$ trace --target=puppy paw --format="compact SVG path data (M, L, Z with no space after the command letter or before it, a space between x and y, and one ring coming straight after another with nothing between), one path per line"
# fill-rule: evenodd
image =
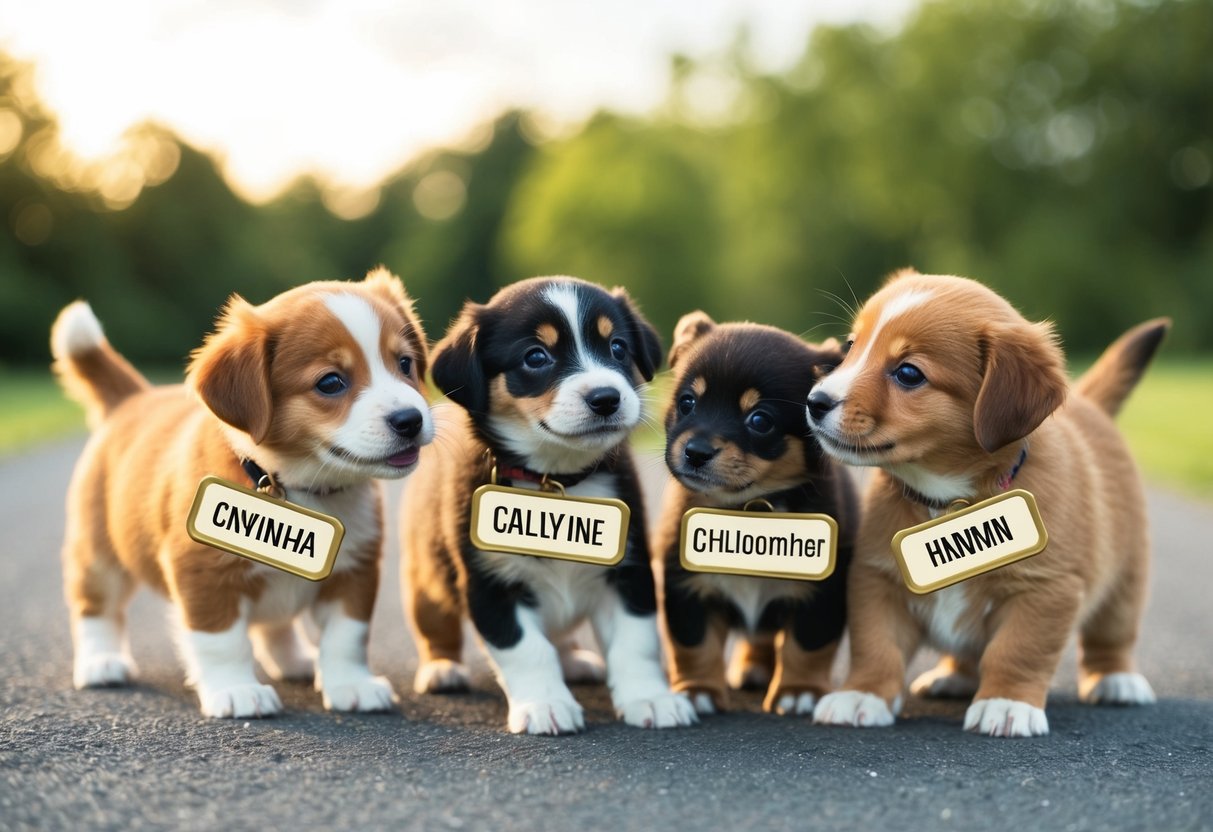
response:
M415 676L413 686L415 692L421 694L431 693L438 694L461 692L468 690L470 686L470 678L466 667L460 663L445 659L437 659L421 664Z
M1049 733L1048 722L1044 711L1024 702L1000 698L975 700L967 710L964 722L964 730L993 737L1022 737L1043 736Z
M885 700L873 694L860 691L840 691L825 695L816 705L813 714L814 722L819 724L844 725L859 727L887 727L894 724L894 714Z
M1156 697L1149 682L1139 673L1131 672L1110 673L1099 678L1083 692L1080 697L1084 703L1099 705L1138 705L1155 704Z
M939 666L921 674L912 682L910 690L912 694L929 698L970 698L977 692L979 682L977 678L967 674L947 671Z
M384 677L374 677L369 675L363 678L322 686L323 703L326 709L344 712L358 712L369 713L391 711L397 698L390 684Z
M696 713L701 716L708 716L715 715L726 710L724 703L719 701L715 694L707 690L691 688L682 691L678 694L690 703Z
M543 701L536 700L522 701L510 701L507 727L511 733L521 733L555 735L574 733L584 730L585 725L582 707L572 697Z
M687 727L698 723L697 710L688 697L681 694L667 693L648 698L636 700L617 706L616 713L626 724L643 728L668 728Z
M773 692L767 696L763 706L765 712L786 716L813 716L817 698L813 692L784 690Z
M560 662L564 680L570 684L592 684L604 682L606 676L606 670L604 661L596 652L582 648L573 648L560 653Z
M119 686L127 685L134 676L135 668L130 658L120 653L97 653L92 655L78 656L74 662L73 675L74 686L78 689Z
M199 689L201 710L204 716L215 718L258 718L274 716L284 709L275 689L267 685L253 683L213 689Z

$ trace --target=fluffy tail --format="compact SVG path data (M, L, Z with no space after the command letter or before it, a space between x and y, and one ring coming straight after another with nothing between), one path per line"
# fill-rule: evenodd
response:
M1116 415L1145 372L1171 324L1169 318L1158 318L1138 325L1124 334L1108 347L1093 366L1075 382L1074 391L1095 403L1111 416Z
M53 368L67 394L85 407L89 425L94 428L120 403L133 394L148 388L150 383L111 347L90 307L85 301L77 301L62 309L51 329L51 347L54 360Z

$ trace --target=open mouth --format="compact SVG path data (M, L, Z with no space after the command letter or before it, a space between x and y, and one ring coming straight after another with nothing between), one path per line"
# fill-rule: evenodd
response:
M328 447L328 451L333 455L344 461L357 465L374 467L385 466L393 468L406 468L417 463L419 456L419 446L412 445L389 456L380 458L370 458L355 454L336 445Z

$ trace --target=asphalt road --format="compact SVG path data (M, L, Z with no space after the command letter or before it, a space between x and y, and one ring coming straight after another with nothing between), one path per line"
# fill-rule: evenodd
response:
M528 830L777 829L1213 829L1213 620L1209 600L1213 577L1213 507L1154 490L1149 496L1157 563L1140 663L1161 698L1158 706L1140 709L1096 709L1076 704L1072 649L1058 674L1048 710L1052 734L1033 740L993 740L961 732L964 704L909 700L904 718L891 730L832 729L761 714L757 696L743 697L740 710L684 731L642 731L614 723L604 689L579 688L590 728L578 737L517 738L504 732L505 702L477 656L473 693L452 697L418 697L409 691L416 658L401 615L396 548L390 546L371 644L371 666L389 677L403 697L399 715L341 716L324 713L317 694L302 686L280 687L287 715L264 721L203 720L172 653L165 603L144 591L132 608L133 648L143 679L132 689L77 692L71 688L70 643L58 563L64 490L80 443L78 439L0 461L0 657L0 829L235 829L392 828ZM643 466L656 480L660 462Z

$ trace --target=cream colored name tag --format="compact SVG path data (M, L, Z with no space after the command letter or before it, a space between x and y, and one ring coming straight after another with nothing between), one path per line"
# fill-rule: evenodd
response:
M1047 546L1048 538L1033 495L1023 489L1016 489L930 521L898 532L891 542L906 584L915 593L926 594L1039 553Z
M831 575L835 568L837 544L837 522L827 515L693 508L683 515L680 540L680 560L684 568L692 571L804 580L821 580Z
M336 518L279 500L213 476L207 476L200 484L187 520L187 533L195 541L272 566L313 581L323 580L331 573L344 533L344 525Z
M603 565L618 564L625 555L630 509L622 501L613 499L566 497L551 493L486 484L477 489L472 497L470 536L474 545L481 550L540 556Z

